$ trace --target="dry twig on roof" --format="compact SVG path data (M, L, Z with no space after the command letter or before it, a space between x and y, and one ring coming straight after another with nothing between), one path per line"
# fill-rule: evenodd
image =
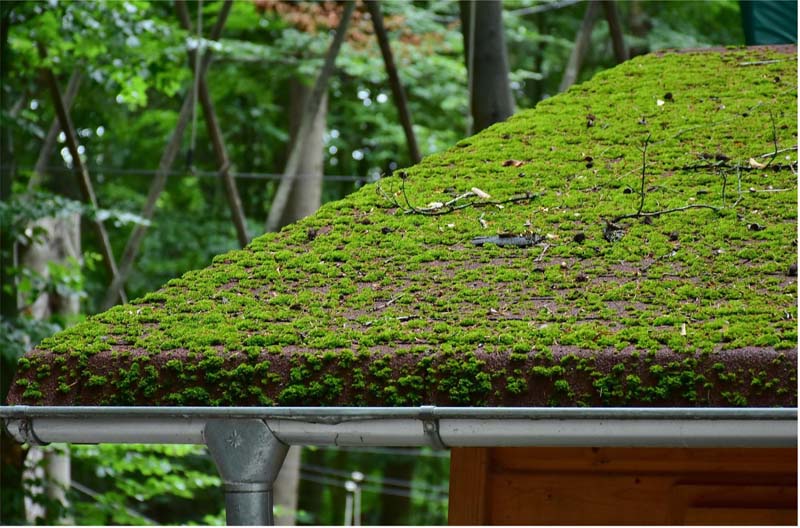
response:
M651 136L649 135L645 140L643 148L640 196L640 202L636 213L621 215L614 218L607 224L612 226L623 219L655 217L666 214L692 209L696 209L701 208L719 211L723 208L706 204L694 204L651 212L644 212L645 189L646 169L646 160L647 150Z
M501 206L505 204L522 202L531 200L541 195L529 192L510 197L502 200L476 200L464 201L473 198L480 198L480 189L474 188L446 202L432 202L425 207L416 206L411 203L406 192L405 183L408 177L407 173L400 171L399 176L401 180L401 192L405 206L401 205L394 196L388 195L378 183L377 192L392 205L403 210L407 214L417 214L429 216L445 215L455 211L472 207L478 208L492 206Z

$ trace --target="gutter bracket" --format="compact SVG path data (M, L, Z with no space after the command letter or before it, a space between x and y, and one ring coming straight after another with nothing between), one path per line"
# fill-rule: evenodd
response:
M436 406L420 406L420 418L422 421L424 434L429 441L431 447L436 450L446 450L447 446L443 442L439 433L439 423L435 413Z
M38 438L34 431L32 417L21 417L23 418L11 419L7 419L3 420L7 432L19 442L22 443L26 443L32 446L45 446L49 445L49 442L45 442Z
M226 520L228 525L273 525L273 484L285 459L289 446L278 440L264 421L259 419L213 419L206 422L203 432L204 439L223 481L226 507Z

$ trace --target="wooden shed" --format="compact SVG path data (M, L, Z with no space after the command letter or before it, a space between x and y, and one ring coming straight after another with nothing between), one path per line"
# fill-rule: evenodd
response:
M657 55L634 59L392 176L383 179L279 232L257 238L245 249L221 255L206 269L190 272L141 299L114 308L46 340L23 358L4 414L17 437L44 441L119 440L122 434L99 428L80 437L57 420L76 426L125 408L125 420L146 415L184 422L189 413L158 414L158 408L237 408L228 418L255 417L241 409L264 409L266 427L282 442L314 443L328 437L290 420L336 426L334 443L364 441L370 419L418 419L422 436L452 449L450 522L454 524L796 524L797 286L797 50L761 48ZM388 422L374 441L396 446L412 443L404 426ZM323 421L326 409L354 410L349 421ZM249 433L236 430L227 438L237 446ZM202 432L208 442L218 424Z

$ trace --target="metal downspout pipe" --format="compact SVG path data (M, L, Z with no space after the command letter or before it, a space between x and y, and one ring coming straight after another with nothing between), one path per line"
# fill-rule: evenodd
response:
M232 526L249 525L273 525L273 486L288 451L289 446L277 440L272 432L262 420L254 419L232 420L214 419L206 423L203 433L207 446L223 480L227 524Z

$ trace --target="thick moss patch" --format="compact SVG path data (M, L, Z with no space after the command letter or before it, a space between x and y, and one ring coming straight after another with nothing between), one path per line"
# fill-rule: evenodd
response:
M20 361L18 379L9 399L17 404L188 405L684 405L689 406L796 405L797 329L796 233L797 229L797 56L735 49L725 53L671 54L634 59L454 146L397 175L368 186L279 233L258 237L246 249L220 255L208 269L190 272L131 304L114 308L45 341ZM474 238L521 234L535 242L526 247L472 244Z

